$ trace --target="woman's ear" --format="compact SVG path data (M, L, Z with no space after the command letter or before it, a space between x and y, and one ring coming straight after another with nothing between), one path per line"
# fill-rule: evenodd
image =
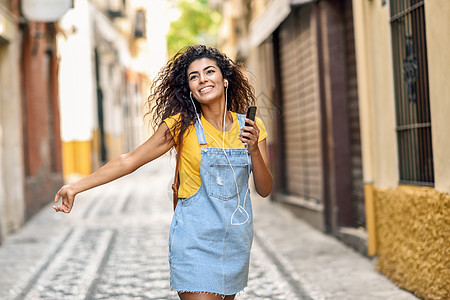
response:
M228 87L228 83L229 84L227 79L225 79L224 82L224 87Z

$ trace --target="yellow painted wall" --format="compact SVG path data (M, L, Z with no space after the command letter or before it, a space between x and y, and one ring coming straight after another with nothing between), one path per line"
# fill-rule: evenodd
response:
M63 141L62 145L63 163L63 172L65 180L70 180L70 177L75 176L84 176L88 175L92 172L91 155L91 141Z
M101 164L95 157L100 157L100 149L97 145L99 144L98 137L98 131L94 131L94 140L84 141L70 141L68 142L64 141L62 149L63 153L63 173L66 180L70 180L73 177L84 176L88 175L93 171L99 168ZM106 134L106 141L108 152L108 161L118 156L123 153L123 136L116 137L110 134Z
M433 148L435 179L435 187L438 191L450 193L450 154L449 156L450 142L449 134L450 126L450 86L449 82L450 74L450 57L449 53L450 43L450 1L446 0L425 0L425 12L427 43L428 59L429 87L430 105L431 113Z
M376 222L378 254L377 268L398 285L413 292L422 299L450 299L450 195L446 193L440 193L431 188L407 186L401 186L396 189L375 189L374 194L376 210Z

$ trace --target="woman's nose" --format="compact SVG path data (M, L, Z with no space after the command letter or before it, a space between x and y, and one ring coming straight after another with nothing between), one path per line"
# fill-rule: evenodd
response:
M201 83L205 82L206 80L207 82L207 79L205 75L204 74L200 74L199 77Z

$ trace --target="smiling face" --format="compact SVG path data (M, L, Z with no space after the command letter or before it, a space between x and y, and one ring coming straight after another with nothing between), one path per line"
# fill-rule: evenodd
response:
M225 99L224 94L224 79L221 71L217 64L213 59L205 58L201 58L192 62L189 66L187 71L189 86L194 98L202 104L208 104Z

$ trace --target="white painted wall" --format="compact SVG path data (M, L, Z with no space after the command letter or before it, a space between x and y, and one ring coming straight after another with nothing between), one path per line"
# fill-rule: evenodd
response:
M82 141L91 140L94 126L94 112L92 103L96 101L95 88L95 82L93 62L92 27L89 12L87 0L77 0L74 7L58 22L65 33L65 37L60 33L57 40L59 57L60 61L59 72L60 111L61 119L61 135L62 141Z
M138 72L146 74L152 79L167 61L167 42L166 38L169 28L168 5L166 0L154 0L150 1L146 0L133 0L131 3L134 9L143 8L145 9L147 14L146 19L146 24L147 38L141 46L141 51L137 57L132 61L132 69Z

